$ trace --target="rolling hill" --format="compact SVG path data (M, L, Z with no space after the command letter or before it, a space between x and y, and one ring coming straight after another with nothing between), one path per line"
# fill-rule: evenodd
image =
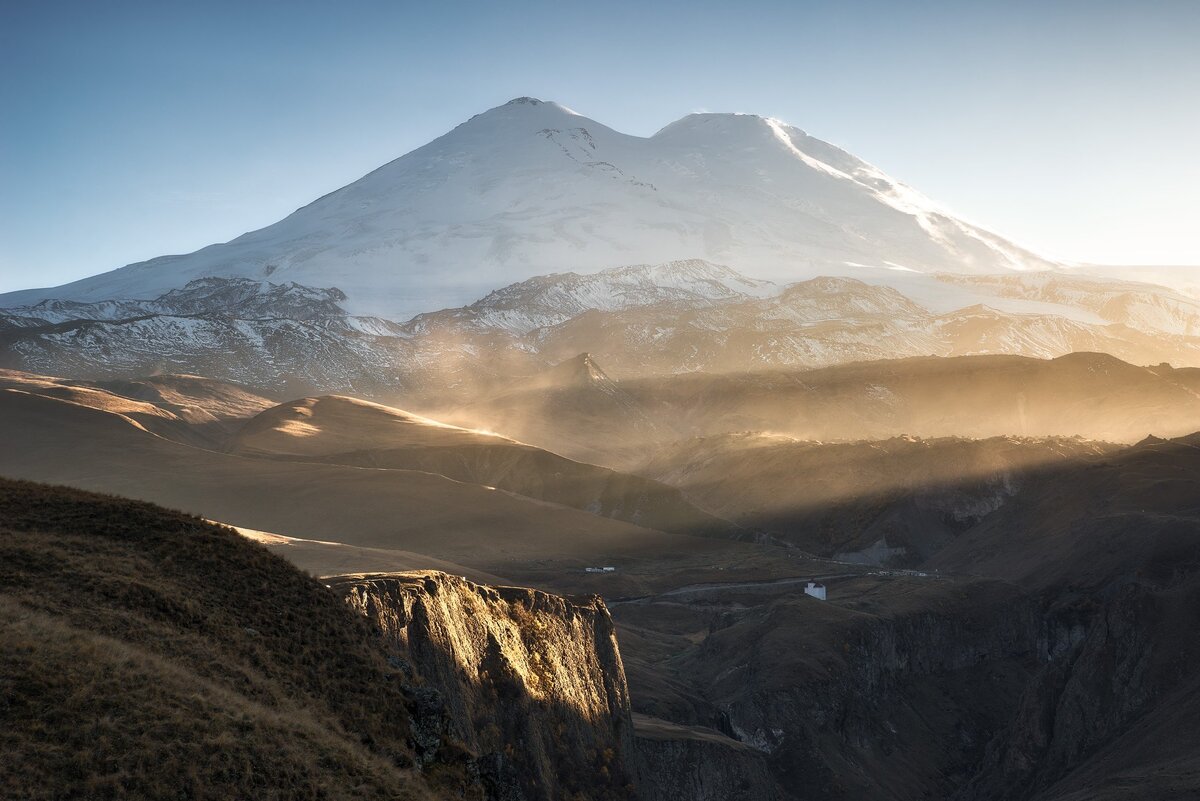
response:
M337 396L301 399L266 410L244 424L233 441L233 452L242 455L319 462L368 468L419 471L561 505L663 531L733 539L750 537L750 532L694 508L678 490L654 481L575 461L493 434L460 428L378 404Z
M647 564L681 564L718 558L736 562L752 553L734 542L655 530L565 506L417 470L375 468L230 454L163 438L126 415L8 388L0 392L0 428L9 447L0 452L0 475L57 483L152 501L234 525L302 539L421 554L432 561L412 566L436 569L447 561L513 580L537 574L563 580L590 565L625 564L645 559ZM641 581L635 573L612 577L611 585ZM676 491L667 489L666 496L679 498Z

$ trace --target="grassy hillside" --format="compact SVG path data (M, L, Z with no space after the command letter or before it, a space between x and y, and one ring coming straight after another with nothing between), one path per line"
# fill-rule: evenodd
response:
M409 698L369 627L327 588L232 530L143 503L23 482L0 480L0 720L0 798L336 799L465 797L459 758L446 748L424 774L414 769Z

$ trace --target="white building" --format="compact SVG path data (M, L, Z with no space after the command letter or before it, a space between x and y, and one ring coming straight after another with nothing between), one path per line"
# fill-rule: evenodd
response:
M818 599L824 602L827 598L825 585L817 582L809 581L804 590L805 594Z

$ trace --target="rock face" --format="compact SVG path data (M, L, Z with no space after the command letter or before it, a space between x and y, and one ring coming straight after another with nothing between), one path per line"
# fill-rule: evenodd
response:
M964 799L1137 798L1195 798L1199 735L1194 724L1200 679L1193 668L1200 655L1200 641L1193 635L1200 622L1200 527L1195 502L1200 484L1200 456L1195 435L1169 441L1150 439L1083 470L1066 466L1048 472L1010 509L1002 509L933 563L944 569L983 571L1023 584L1039 594L1045 609L1038 651L1045 665L1013 706L1009 735L992 743L978 777L957 796Z
M1131 448L1042 466L1009 500L970 526L917 572L887 571L828 577L829 602L802 597L796 583L712 584L614 604L625 648L636 710L697 726L710 726L762 752L776 781L805 798L887 800L943 798L959 801L1073 801L1196 798L1200 763L1200 677L1193 667L1200 659L1200 511L1200 435L1168 441L1151 437Z
M1038 628L1033 606L1012 588L995 581L962 585L913 578L878 585L868 603L835 606L792 594L740 613L741 618L713 632L697 648L674 661L686 675L700 678L703 694L721 716L713 723L764 754L776 779L786 786L820 798L916 798L926 791L942 797L969 775L984 746L1003 725L1017 685L1032 667ZM855 591L840 583L837 593Z
M627 686L611 617L599 597L569 599L530 589L481 586L438 572L338 578L331 585L345 595L347 602L379 628L416 685L437 688L446 711L445 728L473 754L496 799L613 799L633 797L634 787L628 766L633 749L633 731Z
M1164 659L1161 643L1172 638L1164 621L1172 616L1171 604L1141 586L1130 585L1112 592L1107 602L1058 599L1045 616L1040 641L1044 662L1015 705L1007 736L992 741L978 774L953 797L975 801L1011 801L1015 799L1053 797L1055 783L1066 777L1092 754L1124 733L1131 722L1153 710L1155 698L1169 694L1179 683L1180 664L1195 647L1185 645ZM1195 626L1195 613L1175 614L1185 627Z
M709 729L684 726L642 715L635 715L636 756L639 778L639 794L643 801L672 801L677 798L692 801L782 801L789 798L772 778L764 755L753 748Z

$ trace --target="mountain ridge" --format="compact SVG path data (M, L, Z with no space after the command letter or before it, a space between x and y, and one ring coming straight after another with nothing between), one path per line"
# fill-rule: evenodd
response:
M346 312L341 290L242 278L194 280L153 300L51 301L0 311L0 367L79 378L128 379L159 372L205 374L284 396L343 394L420 403L450 394L487 394L587 351L615 379L681 373L826 366L857 361L934 355L1015 354L1049 359L1075 351L1103 351L1135 364L1200 365L1200 303L1164 287L1045 272L978 276L920 275L920 283L868 283L853 277L823 276L783 285L749 278L724 265L691 260L611 269L592 274L556 272L493 290L470 305L421 314L404 323Z

